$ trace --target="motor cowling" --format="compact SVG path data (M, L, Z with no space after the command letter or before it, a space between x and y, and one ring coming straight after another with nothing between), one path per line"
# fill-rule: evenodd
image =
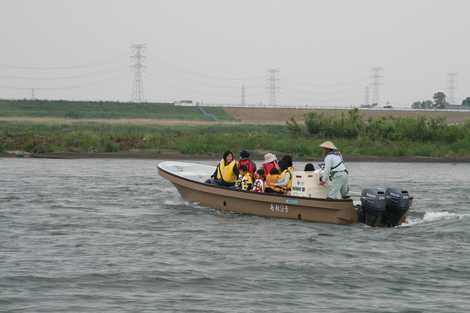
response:
M367 188L361 191L361 207L358 213L358 217L359 221L371 226L379 226L382 221L382 216L384 215L386 208L386 203L385 192L384 188L376 187L372 188Z
M361 193L361 205L358 211L358 221L374 227L381 226L393 227L401 224L403 218L412 204L412 198L407 191L400 188L392 187L381 188L381 187L365 188Z
M395 226L400 225L405 214L406 214L412 203L412 198L407 191L400 188L386 188L385 192L386 204L386 210L383 216L382 221L383 226Z

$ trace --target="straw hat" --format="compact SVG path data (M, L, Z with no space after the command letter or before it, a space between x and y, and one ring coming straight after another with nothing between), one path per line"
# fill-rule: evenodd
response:
M272 153L268 153L264 155L264 160L263 164L269 163L275 161L277 161L277 157L273 154Z
M336 146L330 141L326 141L321 144L320 143L320 147L326 149L337 150Z

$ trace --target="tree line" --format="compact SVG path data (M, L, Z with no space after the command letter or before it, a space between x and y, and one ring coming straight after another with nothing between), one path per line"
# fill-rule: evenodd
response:
M445 109L449 104L447 101L447 97L445 93L441 91L439 91L433 94L433 100L416 101L410 106L415 109ZM466 108L470 109L470 97L466 97L462 102L461 105L464 107L462 108Z

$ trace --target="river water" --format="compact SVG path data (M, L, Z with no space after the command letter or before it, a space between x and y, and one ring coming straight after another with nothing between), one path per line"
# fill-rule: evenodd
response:
M396 228L373 228L363 225L341 226L223 213L185 203L170 184L157 175L156 161L126 160L92 160L0 159L0 312L444 312L470 312L470 164L418 163L349 163L353 189L380 184L403 186L416 198L407 224Z

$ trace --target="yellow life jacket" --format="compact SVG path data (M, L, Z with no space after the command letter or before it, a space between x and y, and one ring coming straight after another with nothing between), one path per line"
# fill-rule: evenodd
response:
M294 167L290 167L286 169L281 173L281 177L286 176L284 175L289 175L289 180L286 186L286 188L289 192L292 188L293 177L292 174L294 169L292 168Z
M268 174L266 178L265 189L268 188L276 192L282 193L286 192L286 188L278 186L276 186L277 181L280 179L281 175L279 174Z
M249 191L250 190L253 183L251 176L249 173L247 173L242 177L241 182L241 190L245 191Z
M226 166L225 162L223 158L219 163L217 170L217 174L216 178L220 180L222 180L227 183L234 183L237 181L237 177L233 172L234 167L238 163L234 160L233 160L227 165Z

